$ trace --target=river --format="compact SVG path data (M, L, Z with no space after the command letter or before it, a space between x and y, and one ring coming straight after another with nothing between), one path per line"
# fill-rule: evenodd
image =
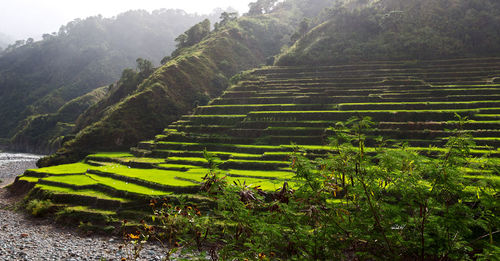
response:
M11 183L14 181L15 177L23 173L27 169L36 168L36 161L43 156L31 154L19 153L0 152L0 181L1 179L0 188Z

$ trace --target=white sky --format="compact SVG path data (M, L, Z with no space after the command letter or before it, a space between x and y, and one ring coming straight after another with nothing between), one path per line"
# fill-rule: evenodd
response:
M256 0L182 0L178 1L166 0L0 0L0 32L4 33L15 39L25 39L29 37L39 39L43 33L57 32L60 26L77 18L83 18L100 14L106 17L111 17L128 10L135 9L144 9L150 11L162 8L171 9L182 9L189 13L209 13L214 9L218 7L225 9L230 6L238 10L240 14L248 11L248 3Z

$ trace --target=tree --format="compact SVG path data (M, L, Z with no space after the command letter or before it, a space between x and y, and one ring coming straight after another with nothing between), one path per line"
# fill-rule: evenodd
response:
M199 42L210 33L210 20L206 19L192 27L187 31L186 30L187 40L186 45L191 46Z
M249 3L249 10L248 15L259 15L265 13L270 13L273 9L275 5L278 0L258 0L258 1L251 3Z
M44 41L47 41L53 38L53 36L49 34L43 34L42 37Z
M307 33L309 29L309 26L310 20L306 18L305 18L300 22L298 30L291 36L291 40L293 43L295 42Z
M216 30L221 27L232 21L236 20L238 16L238 12L222 12L220 16L220 22L215 24L214 26Z
M198 43L205 37L210 33L210 22L207 18L201 22L195 25L182 34L178 36L175 40L177 43L176 47L179 49L181 48L188 47L194 45Z
M25 45L25 40L18 40L13 44L8 45L8 47L4 50L7 52L9 52L15 50L15 49L20 47L24 45Z
M171 61L171 56L166 56L159 62L163 65L166 64L170 59Z
M176 46L178 49L182 48L186 46L186 42L188 37L187 36L184 32L183 34L180 34L176 39L175 37L175 42L177 42Z
M139 75L143 78L146 78L154 72L154 67L151 61L141 58L137 58L136 63L137 61L137 67L139 71Z
M262 7L258 0L257 2L255 2L249 3L249 10L248 15L258 15L262 14Z

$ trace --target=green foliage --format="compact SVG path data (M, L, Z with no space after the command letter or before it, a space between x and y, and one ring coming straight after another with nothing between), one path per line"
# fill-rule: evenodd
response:
M161 243L164 247L165 260L171 260L172 255L179 252L190 256L190 260L195 260L196 253L192 253L194 248L199 252L201 252L203 245L206 241L209 231L203 231L203 229L209 226L210 218L206 217L202 217L201 210L195 205L186 203L184 199L180 198L180 202L171 202L166 198L161 199L152 199L149 204L153 212L150 220L141 220L134 233L129 233L128 220L123 220L122 225L122 231L125 247L124 249L128 256L128 260L137 260L140 256L144 244L149 240L153 240ZM205 260L205 255L200 253L200 260Z
M151 75L154 71L154 67L152 62L146 59L141 58L137 58L136 60L138 72L140 77L143 79L144 79Z
M309 19L305 18L300 22L298 30L290 37L291 42L294 43L299 39L305 35L308 31L309 29L310 23Z
M482 56L489 56L500 53L499 45L500 33L492 25L500 16L500 7L498 1L488 0L469 1L465 0L448 0L400 1L386 0L384 1L347 1L342 5L331 5L322 22L288 50L280 56L277 64L281 65L310 64L327 64L361 60L408 59L453 58L459 57ZM299 38L299 34L295 34L292 41Z
M216 13L209 16L203 16L188 14L183 11L161 9L151 13L143 10L129 11L108 19L98 16L75 20L63 25L57 33L43 35L43 40L37 41L30 39L26 41L19 41L0 54L0 120L2 124L0 138L11 138L18 131L26 126L31 116L50 114L55 113L67 102L117 80L124 68L135 66L137 57L142 57L157 65L160 59L175 49L174 38L192 25L206 18L216 20L220 14ZM46 145L48 137L33 137L26 134L26 138L13 143L22 146L26 141L31 146ZM29 146L21 149L32 150ZM59 133L64 136L65 131Z
M183 238L192 243L184 245L200 250L200 244L207 246L213 258L230 259L299 259L316 260L352 258L378 260L467 260L474 256L482 261L498 255L497 236L499 225L498 185L464 179L464 168L484 160L472 159L469 148L473 145L470 135L458 128L447 143L442 153L436 157L430 158L416 153L403 146L398 149L386 149L382 139L376 139L380 144L375 153L367 153L365 143L369 140L366 134L373 124L369 117L351 119L332 128L335 134L331 139L331 146L338 151L323 158L311 160L298 148L292 156L291 166L295 171L297 183L294 190L285 183L277 192L264 192L258 187L252 187L243 182L228 183L226 178L217 167L218 160L208 152L203 153L210 166L203 186L206 195L212 198L216 205L210 216L212 222L206 222L206 216L184 212L188 207L167 206L166 210L175 209L177 213L192 220L182 229L174 223L163 223L162 231L173 231L177 243ZM161 214L169 219L173 215L162 210Z
M65 104L55 113L39 115L34 115L29 117L22 122L22 126L17 132L11 140L11 149L25 151L30 151L40 153L48 153L56 151L66 140L65 136L70 135L74 126L74 122L78 116L105 96L109 89L108 87L102 87L96 89L91 92L70 101Z
M180 48L177 54L146 79L130 88L126 87L128 81L122 81L110 91L109 95L87 111L77 120L76 128L79 132L73 140L66 142L55 156L41 160L41 167L58 162L67 162L81 159L82 155L98 150L116 150L125 149L136 144L140 141L153 136L161 131L167 123L174 121L197 105L204 104L212 98L220 94L228 85L228 78L241 70L251 68L263 62L266 56L276 54L280 49L284 35L291 31L289 25L271 16L266 16L257 18L244 17L228 24L224 28L212 33L199 43L189 47ZM124 72L123 78L131 78L132 74Z
M179 49L187 47L192 46L198 43L210 33L210 22L207 18L201 22L195 25L182 34L178 36L175 40L177 43L176 47ZM172 56L176 56L177 52L179 51L172 53Z
M437 159L431 159L407 150L403 147L398 150L388 150L381 146L375 156L366 155L364 144L366 140L364 133L371 125L370 119L364 118L351 120L338 126L332 143L338 150L338 154L332 155L327 159L310 160L296 154L294 162L298 177L306 181L307 185L300 188L296 193L319 200L315 207L326 211L318 211L320 217L334 217L329 221L319 226L319 235L331 237L334 241L343 241L347 247L357 246L356 251L366 257L375 257L385 259L427 259L438 258L465 259L472 249L483 249L475 240L478 235L471 232L485 222L491 226L498 226L498 218L489 214L499 209L490 205L498 188L476 183L477 194L471 194L463 189L469 184L463 179L461 168L469 164L470 137L459 129L456 134L446 145L447 150ZM490 229L484 229L481 233L492 234ZM328 203L338 197L340 201Z
M54 205L50 200L42 200L34 199L27 202L26 206L26 210L28 210L33 216L40 217L46 215L49 211Z
M214 24L214 30L217 30L224 26L225 26L230 22L235 21L238 17L238 12L223 12L220 17L220 22Z
M264 13L270 13L273 9L277 1L278 0L256 0L258 1L249 3L249 10L248 15L260 15Z

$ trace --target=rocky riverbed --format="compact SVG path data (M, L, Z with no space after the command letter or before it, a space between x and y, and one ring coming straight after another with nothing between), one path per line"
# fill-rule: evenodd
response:
M0 191L0 260L102 260L121 260L125 257L128 261L132 253L132 245L126 246L120 238L88 235L74 229L62 227L48 219L33 218L24 213L12 210L15 206L16 198L11 198L4 187ZM161 260L163 251L158 245L152 244L148 244L143 251L141 251L139 260Z
M0 152L0 179L3 183L0 183L0 187L3 187L13 182L16 176L21 174L27 169L36 168L36 161L42 156L30 154L16 153L12 153Z
M0 185L0 261L7 260L95 260L121 260L125 258L130 261L131 246L125 244L120 238L97 235L90 235L76 229L63 227L49 219L34 218L21 211L15 210L20 198L11 195L4 186L12 182L17 175L22 174L25 169L35 167L35 162L39 158L35 155L0 153L0 179L4 180ZM139 260L161 260L165 251L158 244L147 244L141 252Z

